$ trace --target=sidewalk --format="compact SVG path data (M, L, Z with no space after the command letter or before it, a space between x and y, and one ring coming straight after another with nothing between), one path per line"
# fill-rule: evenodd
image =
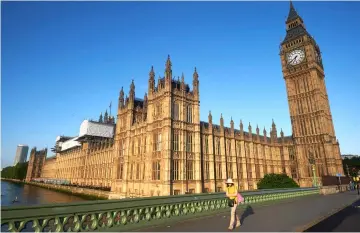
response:
M242 226L233 230L245 232L254 231L288 231L302 231L318 221L325 216L350 204L359 198L356 192L345 192L347 193L342 193L324 196L320 195L305 197L294 200L289 200L276 204L270 204L266 206L249 206L247 210L241 209L238 210L242 216ZM137 230L143 232L160 232L164 231L171 232L195 232L199 231L206 232L222 232L226 231L229 224L230 212L230 208L228 214L217 214L213 216L195 219L171 224L166 226L146 228L146 229Z

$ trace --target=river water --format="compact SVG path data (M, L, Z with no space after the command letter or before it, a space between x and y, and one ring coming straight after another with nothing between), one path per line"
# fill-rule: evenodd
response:
M74 202L85 201L87 200L80 197L74 196L69 194L57 192L43 188L35 186L25 184L15 183L9 181L5 181L1 180L1 206L18 206L43 204L60 203L65 203ZM18 202L12 202L17 197Z

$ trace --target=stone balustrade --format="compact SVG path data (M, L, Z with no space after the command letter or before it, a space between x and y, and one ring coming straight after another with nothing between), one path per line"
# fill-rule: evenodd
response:
M320 189L320 194L325 195L333 194L341 192L349 191L349 185L334 185L332 186L322 186Z
M98 231L127 231L133 229L160 224L170 220L174 220L179 221L200 216L210 215L216 212L228 210L227 201L224 193L208 193L204 194L199 194L142 198L115 200L107 200L82 202L62 204L52 204L32 206L3 207L1 211L1 232L8 232L33 231L37 232ZM319 188L298 188L290 189L262 190L242 193L245 201L243 205L277 201L278 200L298 197L319 194Z

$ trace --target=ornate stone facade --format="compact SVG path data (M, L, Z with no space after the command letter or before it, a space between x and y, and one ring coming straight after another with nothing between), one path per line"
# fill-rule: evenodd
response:
M287 90L293 134L292 136L284 136L282 129L278 138L277 128L273 120L269 135L264 128L261 135L258 127L253 130L249 122L246 133L243 123L239 121L239 130L235 129L234 122L231 118L230 128L224 127L224 121L221 115L219 125L213 123L212 115L209 111L208 122L200 122L200 107L199 76L195 67L192 79L192 91L186 82L183 74L181 78L173 79L171 60L169 56L165 65L165 76L155 81L155 73L152 66L149 74L148 93L141 99L135 97L135 85L133 81L130 86L129 96L124 96L123 87L119 95L116 125L113 118L105 113L105 119L101 115L98 123L100 128L105 125L114 125L114 137L88 135L84 133L74 138L61 138L57 141L67 145L65 150L61 150L61 146L57 145L56 158L46 161L41 177L46 178L66 179L75 184L111 188L113 198L133 197L222 191L224 182L228 178L232 178L242 190L256 189L258 180L268 173L285 173L296 180L302 186L311 186L314 167L316 176L331 175L343 172L339 146L335 136L324 79L324 73L318 45L305 29L302 19L298 16L291 2L289 17L287 21L287 34L281 46L280 54ZM33 170L36 165L29 162L29 169ZM80 142L70 146L69 140Z

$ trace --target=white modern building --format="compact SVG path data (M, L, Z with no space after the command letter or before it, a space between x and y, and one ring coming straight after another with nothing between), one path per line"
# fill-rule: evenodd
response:
M29 147L26 145L19 145L18 144L17 149L14 162L14 166L18 163L22 163L26 162L27 158L28 151Z

